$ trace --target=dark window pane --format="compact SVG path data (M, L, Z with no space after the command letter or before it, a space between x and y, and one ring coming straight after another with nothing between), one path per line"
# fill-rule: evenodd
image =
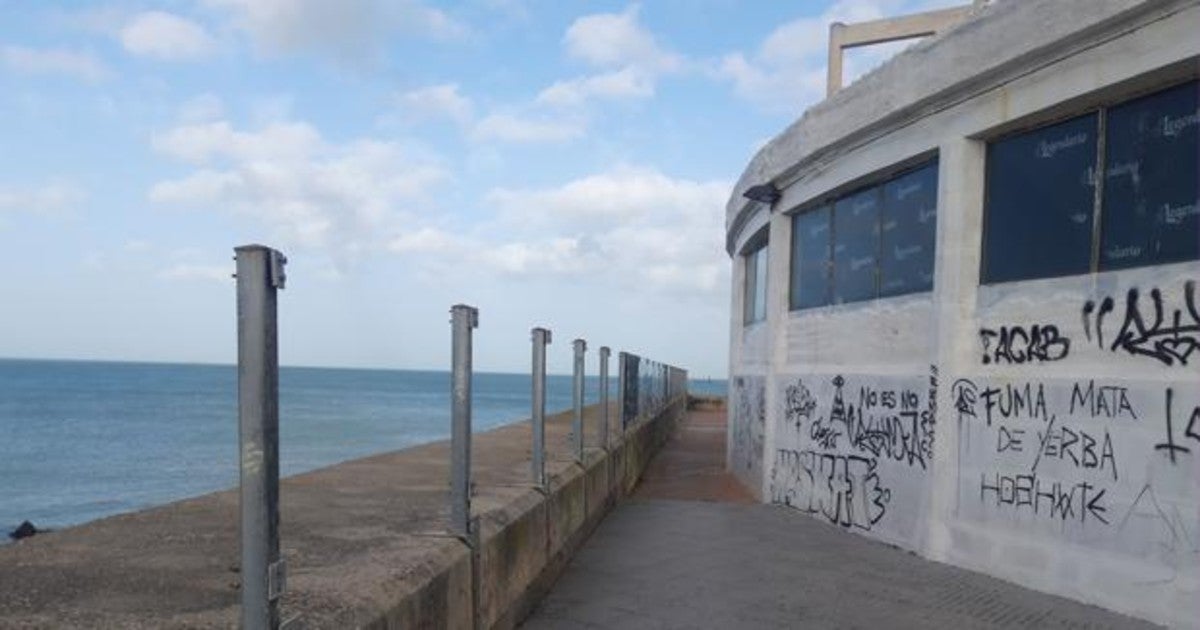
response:
M767 262L768 249L764 245L755 255L756 261L755 265L757 274L755 285L754 304L754 321L760 321L766 318L766 307L768 276L768 260Z
M1110 108L1107 119L1105 180L1100 269L1105 270L1189 260L1200 258L1200 209L1197 184L1200 117L1197 100L1200 83L1194 82Z
M879 244L879 187L873 187L838 200L834 206L833 217L834 228L833 235L833 303L841 303L871 299L877 296L876 283L877 259Z
M828 206L813 211L793 216L791 281L790 292L790 306L792 310L822 306L829 303L831 242L830 223L830 209Z
M748 324L756 322L765 318L766 306L767 266L767 248L764 243L752 251L744 255L744 265L745 269L743 302L744 300L743 323Z
M884 203L881 218L880 296L890 296L931 290L933 285L934 257L936 229L937 179L937 161L884 184Z
M743 304L744 308L743 313L743 323L748 324L755 321L754 314L754 308L757 279L757 251L747 253L744 257L744 283Z
M1096 114L1091 114L990 144L988 148L982 281L989 283L1086 273L1090 269L1094 196L1093 174L1096 157Z

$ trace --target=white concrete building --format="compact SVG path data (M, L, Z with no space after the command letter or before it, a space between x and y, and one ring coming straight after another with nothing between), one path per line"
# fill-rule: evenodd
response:
M1197 202L1200 50L1200 0L1002 0L978 9L959 26L921 42L804 114L753 157L727 204L727 248L732 260L729 466L766 501L787 505L852 532L902 546L930 558L1172 626L1200 627L1200 296L1200 206ZM750 200L743 195L755 185L781 192L774 204Z

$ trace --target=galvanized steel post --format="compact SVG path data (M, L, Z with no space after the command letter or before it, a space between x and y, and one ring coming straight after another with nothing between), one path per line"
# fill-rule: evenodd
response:
M601 439L601 447L607 450L609 446L609 418L610 414L609 405L609 358L611 351L607 346L602 346L599 350L599 395L601 410L601 427L600 431Z
M241 627L248 630L278 629L280 622L279 600L285 585L285 566L280 557L279 528L279 418L278 383L277 290L284 287L286 258L279 251L260 245L235 247L238 339L238 398L240 478Z
M545 428L545 419L546 345L551 342L551 332L545 328L535 327L532 331L532 471L533 483L540 488L546 488L545 469L545 448L544 444Z
M583 412L584 398L584 356L586 349L586 342L582 339L574 339L573 344L574 354L573 407L574 411L572 429L573 449L577 463L583 464L584 440Z
M452 402L451 484L450 529L451 533L465 540L469 540L470 530L470 464L471 418L472 338L472 330L478 326L478 309L460 303L452 307Z

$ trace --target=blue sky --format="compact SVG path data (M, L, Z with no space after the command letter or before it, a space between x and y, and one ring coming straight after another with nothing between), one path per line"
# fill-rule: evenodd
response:
M280 298L281 360L284 364L444 369L449 355L448 307L461 301L481 308L475 366L496 371L527 370L530 326L552 328L551 370L569 372L570 339L578 337L690 368L694 376L725 376L729 330L729 262L723 251L724 204L730 188L757 147L793 121L823 91L827 25L955 4L936 0L748 2L729 0L657 0L638 3L488 0L439 3L410 0L199 0L81 2L0 1L0 290L0 356L232 363L236 350L231 248L260 241L289 255L289 285ZM849 56L847 71L856 75L898 50L893 44Z

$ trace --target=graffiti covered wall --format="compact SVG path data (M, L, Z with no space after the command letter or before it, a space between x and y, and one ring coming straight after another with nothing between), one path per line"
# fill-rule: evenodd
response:
M812 108L753 158L727 205L727 251L741 252L752 219L755 232L769 213L770 245L792 256L772 256L766 326L742 326L736 275L730 374L764 374L767 389L764 425L746 386L731 389L730 440L756 445L764 432L763 498L856 534L879 538L936 559L1166 625L1200 628L1200 283L1195 147L1198 115L1193 87L1200 3L1121 0L1101 7L1086 0L1029 0L1021 3L989 3L976 28L956 29L917 54L899 56L867 84L840 92L836 106ZM806 264L805 241L791 234L804 215L935 154L939 164L933 288L902 297L835 300L840 276L836 255L823 266ZM743 192L766 182L783 184L778 203L748 204ZM737 472L754 487L756 448L740 446ZM1068 170L1065 156L1052 171L1045 158L1096 141ZM894 259L881 237L863 264ZM1090 132L1056 137L1049 131L1071 121ZM854 246L856 231L831 235L829 246ZM1000 155L1023 135L1034 151ZM912 104L880 119L880 101ZM959 77L936 94L923 89L946 77ZM898 269L879 263L878 288ZM1020 191L1019 203L1002 204L1001 190ZM827 302L805 303L805 282ZM1053 35L1033 49L1030 34ZM860 131L869 122L880 126L869 138ZM1050 49L1063 57L1032 59Z
M745 375L733 377L731 385L732 400L729 406L730 422L732 431L729 449L731 470L745 486L757 495L760 491L763 477L763 460L766 414L766 380L764 376Z
M774 448L769 478L769 500L823 519L837 525L912 548L920 545L923 536L920 525L929 490L936 420L937 374L934 367L927 376L899 377L832 374L785 376L779 386Z
M958 432L956 518L966 526L973 524L1020 534L1027 541L1054 550L1064 545L1085 557L1119 559L1123 572L1094 580L1098 587L1135 592L1146 589L1143 599L1170 591L1146 585L1194 582L1200 562L1200 432L1200 312L1191 268L1177 267L1098 275L1093 290L1090 279L1065 279L1038 285L982 292L974 370L966 370L950 384L951 415ZM1064 554L1044 553L1047 570Z
M1162 566L1170 573L1183 562L1195 567L1200 549L1200 524L1196 510L1197 467L1191 449L1200 446L1200 395L1195 384L1117 381L1110 379L958 379L953 384L954 413L959 429L958 517L984 523L998 523L1032 536L1042 536L1105 551L1125 554Z

